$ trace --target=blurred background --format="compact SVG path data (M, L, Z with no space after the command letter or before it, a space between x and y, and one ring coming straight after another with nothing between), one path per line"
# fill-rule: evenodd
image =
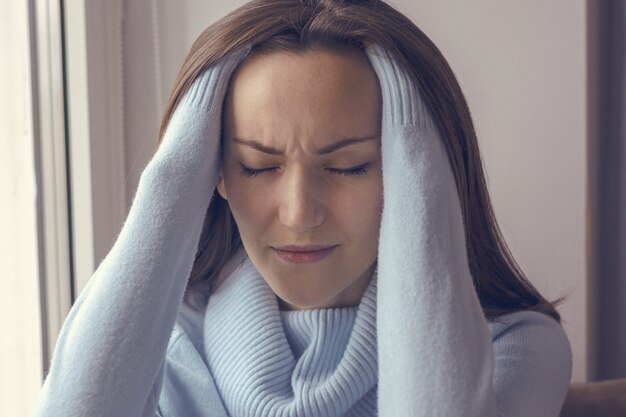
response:
M157 130L164 104L189 47L203 29L245 1L213 2L202 0L3 0L0 4L0 121L0 296L0 416L29 416L45 375L61 325L72 304L117 237L131 203L141 173L157 146ZM442 51L458 77L473 113L495 213L512 253L528 277L548 299L570 295L559 309L574 352L573 383L626 377L626 115L625 0L531 0L502 2L497 0L398 0L388 2L411 18Z

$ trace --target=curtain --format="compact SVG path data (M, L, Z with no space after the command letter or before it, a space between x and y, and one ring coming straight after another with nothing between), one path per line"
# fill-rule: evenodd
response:
M589 380L599 380L626 377L626 52L626 9L624 0L588 0L588 200L589 213L588 217L589 295Z

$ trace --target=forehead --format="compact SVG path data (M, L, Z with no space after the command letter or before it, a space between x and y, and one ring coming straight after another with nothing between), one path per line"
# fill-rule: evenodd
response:
M323 86L343 90L366 87L374 88L378 84L376 76L365 54L354 50L338 51L327 49L314 49L302 51L278 51L261 54L253 54L247 57L239 66L234 73L232 83L247 87L261 85L278 89L282 87L287 87L291 89L304 90L312 86Z
M332 50L309 50L302 52L281 51L248 56L233 73L226 101L226 129L245 136L250 135L280 136L281 132L289 135L324 131L329 135L345 135L366 134L379 129L381 106L380 88L378 79L365 54L358 52L340 52Z

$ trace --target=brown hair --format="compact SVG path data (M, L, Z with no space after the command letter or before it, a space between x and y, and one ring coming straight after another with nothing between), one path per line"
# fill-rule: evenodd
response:
M270 53L274 51L303 51L315 48L355 48L363 52L367 45L377 44L388 50L395 59L416 82L442 136L453 171L462 208L470 272L485 316L491 321L501 315L521 310L532 310L548 314L560 322L560 316L555 307L563 301L563 297L549 303L526 278L511 254L499 229L490 201L475 131L468 106L455 75L437 47L413 22L385 2L374 0L253 0L232 12L203 31L193 45L182 66L165 109L160 128L159 143L173 111L198 74L235 49L251 47L251 54ZM213 285L227 264L242 247L237 227L226 201L215 191L207 213L187 290Z

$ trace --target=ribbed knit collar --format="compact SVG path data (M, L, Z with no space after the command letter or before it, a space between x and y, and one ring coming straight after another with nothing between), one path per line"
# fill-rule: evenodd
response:
M310 351L309 355L314 357L313 362L318 362L318 356L326 355L326 350L337 352L343 352L350 337L358 310L358 306L295 311L280 310L280 316L283 323L285 334L290 345L296 361L300 358L305 351ZM340 358L339 354L334 361L322 364L329 371L334 370Z
M376 341L376 301L377 273L373 276L358 306L296 311L280 311L276 295L247 257L244 262L216 289L209 299L204 320L204 334L209 335L204 342L206 357L222 399L231 417L295 417L376 416L377 383L378 377Z

